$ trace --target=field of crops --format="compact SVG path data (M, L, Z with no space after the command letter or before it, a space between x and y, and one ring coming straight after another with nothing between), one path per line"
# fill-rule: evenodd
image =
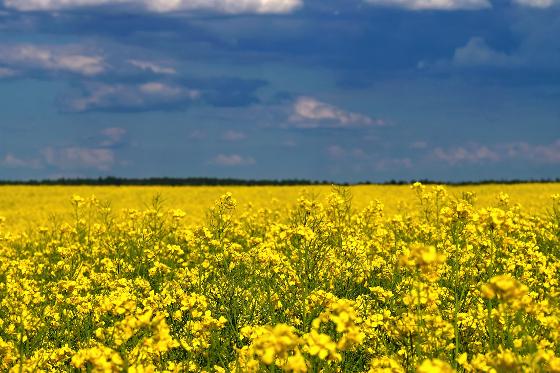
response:
M210 188L0 187L0 371L29 372L53 371L130 372L429 372L478 371L494 372L541 371L560 372L560 184L491 185L475 187L424 186L418 183L411 186Z

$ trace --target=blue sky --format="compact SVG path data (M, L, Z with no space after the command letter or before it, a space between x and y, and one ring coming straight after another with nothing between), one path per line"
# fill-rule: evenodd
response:
M425 178L451 181L488 179L555 178L560 176L560 0L76 0L0 0L0 179L117 176L127 177L196 176L254 178L302 178L353 182Z

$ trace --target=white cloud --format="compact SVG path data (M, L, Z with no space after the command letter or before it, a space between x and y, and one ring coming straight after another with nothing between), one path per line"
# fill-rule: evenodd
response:
M294 148L298 146L298 142L293 139L287 139L281 142L280 143L281 146L289 148Z
M464 46L459 47L455 49L452 58L447 60L429 61L423 60L418 62L417 68L422 69L439 69L464 68L489 67L499 68L510 67L522 67L531 64L531 56L525 51L517 50L510 53L499 51L493 48L481 37L471 37Z
M224 140L232 142L245 140L248 137L245 133L237 131L232 130L228 130L221 136Z
M96 75L100 73L104 72L103 61L104 61L103 57L97 56L71 55L64 55L55 58L52 65L49 65L50 68L56 68L57 65L60 69L78 73L85 75Z
M525 6L537 8L547 8L560 4L560 1L556 0L512 0L517 4L523 6Z
M487 0L365 0L365 2L374 5L391 7L402 8L410 10L474 10L491 8L491 3Z
M167 84L159 82L148 82L150 83L139 84L138 88L140 92L150 95L163 96L171 97L180 95L183 93L183 89L180 87ZM189 91L189 95L192 98L196 98L199 94L195 91Z
M114 151L102 144L97 147L82 147L78 146L62 147L48 147L41 150L41 157L25 159L9 153L0 159L0 167L11 168L22 168L39 169L48 166L54 167L60 170L70 170L93 169L101 171L109 171L116 163L116 157ZM108 138L108 141L117 139L125 134L115 128L108 128L101 133Z
M220 166L229 167L246 166L253 165L257 162L253 158L249 157L245 157L237 154L233 154L229 155L219 154L210 163Z
M342 147L338 145L332 145L327 148L327 153L330 158L337 159L341 159L347 156L347 151Z
M125 129L118 127L111 127L105 129L101 131L101 135L105 138L100 144L100 146L105 147L111 147L116 145L120 143L123 139L127 132Z
M232 14L249 13L265 14L268 13L288 13L293 11L302 6L303 0L4 0L4 6L22 11L50 11L76 8L114 5L127 6L132 9L137 8L148 11L160 13L203 10L214 11Z
M189 139L198 141L203 140L204 140L207 138L207 134L203 131L199 130L193 130L188 136Z
M176 74L176 70L174 68L162 66L153 62L138 60L128 60L127 62L131 65L141 70L151 72L157 74L167 75L171 75Z
M406 168L413 168L413 163L411 159L406 157L402 158L382 156L378 154L371 154L361 148L356 147L352 148L346 148L339 145L330 145L326 150L328 157L337 163L338 163L335 168L343 164L353 168L355 172L364 172L364 170L371 170L382 171Z
M500 151L501 149L506 157L513 158L523 158L541 163L545 163L560 164L560 139L559 139L550 144L531 144L524 142L511 143L500 146Z
M419 150L428 148L428 144L426 141L418 140L420 141L416 141L410 144L410 148Z
M64 72L77 74L87 76L94 76L105 72L106 68L104 57L97 55L89 54L85 54L76 46L48 46L25 44L18 45L0 45L0 63L9 67L3 69L14 74L20 69L33 70L39 70L53 72Z
M17 73L15 70L8 68L0 67L0 78L4 78L11 77L17 75Z
M234 14L239 13L258 13L262 14L271 13L288 13L293 11L298 8L303 4L302 0L145 0L149 9L160 12L164 12L182 10L195 10L199 9L206 10L211 10Z
M37 159L23 159L16 156L10 153L9 153L4 156L4 158L0 160L0 166L8 168L28 168L37 169L41 167L41 162Z
M411 159L406 157L404 158L384 158L380 159L375 162L375 169L379 171L392 170L400 169L404 168L409 169L413 167L413 163Z
M116 162L116 158L114 153L111 149L103 148L94 148L74 147L58 148L48 147L42 151L43 156L47 164L61 169L80 169L84 168L89 169L95 169L101 171L109 171Z
M301 128L322 128L320 127L337 128L368 127L380 126L385 123L381 120L372 118L362 114L346 111L329 104L317 100L311 97L304 96L298 98L294 104L292 112L289 118L289 122L296 127Z
M432 155L437 159L452 165L467 163L478 164L488 162L500 162L510 160L529 161L535 163L556 164L560 164L560 139L550 144L530 144L526 142L517 142L505 143L488 146L473 143L468 145L452 147L444 149L439 147L433 150Z
M94 110L143 110L160 109L169 106L178 107L182 107L191 103L199 98L201 94L198 90L191 89L166 83L156 82L150 82L139 84L119 84L91 83L85 87L85 92L80 96L73 96L68 98L65 103L65 108L70 111L79 112Z
M500 155L496 152L485 146L475 145L471 145L466 147L460 146L447 149L438 148L434 149L433 154L436 159L443 161L451 165L454 165L460 163L477 163L489 161L500 161Z
M456 49L453 58L453 64L460 66L503 66L516 64L520 62L517 58L495 50L488 46L484 39L479 37L472 37L465 46Z

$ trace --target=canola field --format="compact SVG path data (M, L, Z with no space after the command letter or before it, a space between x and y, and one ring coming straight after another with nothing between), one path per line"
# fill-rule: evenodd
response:
M207 188L25 187L0 187L0 372L284 372L560 372L560 184L493 185L460 187L426 186L416 183L410 186Z

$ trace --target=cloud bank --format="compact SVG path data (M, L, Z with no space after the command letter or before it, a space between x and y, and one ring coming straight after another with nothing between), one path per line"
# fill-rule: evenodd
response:
M560 164L560 139L548 144L531 144L524 141L490 145L483 145L474 143L461 146L445 148L438 147L433 150L433 155L436 159L452 165L456 165L465 163L476 164L480 164L488 162L497 162L521 160L528 161L535 163L552 164Z
M21 11L56 11L88 7L113 6L123 6L133 9L138 9L145 11L160 13L164 13L186 11L213 11L231 14L253 13L262 14L279 14L292 12L302 6L302 0L5 0L4 5L8 8L15 9Z
M536 8L547 8L560 4L560 1L556 0L514 0L515 3L522 6L526 6Z
M113 150L106 148L64 147L66 148L60 148L48 147L43 150L42 154L47 165L56 167L63 170L82 169L80 168L93 169L100 171L109 171L116 162L116 158Z
M70 112L105 111L141 111L185 108L191 103L199 99L201 95L200 91L173 84L158 82L146 82L148 83L130 84L89 83L83 86L81 94L69 94L60 101L63 109Z
M490 8L492 7L491 3L487 0L364 0L369 4L379 6L394 7L417 11L424 10L476 10Z
M392 7L415 11L436 10L443 11L472 10L482 10L492 8L492 3L488 0L363 0L368 4L376 6ZM560 4L560 0L512 0L512 2L520 6L524 6L536 8L548 8Z

